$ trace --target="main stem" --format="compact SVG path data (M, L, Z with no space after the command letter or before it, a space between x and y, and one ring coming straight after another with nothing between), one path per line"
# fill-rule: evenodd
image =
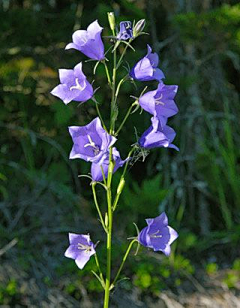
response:
M114 134L115 122L116 119L114 115L116 106L115 107L116 103L115 95L116 87L116 69L117 61L116 50L114 50L113 55L113 67L112 84L112 91L111 104L111 108L110 125L110 134Z
M114 165L112 161L112 147L110 150L109 164L109 168L107 182L107 195L108 215L107 238L107 269L106 276L105 289L104 308L108 308L109 306L110 287L111 283L111 258L112 238L112 220L113 216L112 207L111 184L113 169L114 169Z
M114 164L112 158L112 147L110 148L109 159L109 167L107 181L107 198L108 214L107 237L107 267L105 287L104 306L104 308L108 308L109 306L110 289L111 281L111 260L112 238L112 227L113 215L112 204L111 185L112 177L114 166ZM116 78L116 67L117 63L116 54L116 50L114 50L113 60L113 64L112 87L111 109L110 124L110 132L111 136L114 132L115 126L115 116L114 116L116 100L115 100Z

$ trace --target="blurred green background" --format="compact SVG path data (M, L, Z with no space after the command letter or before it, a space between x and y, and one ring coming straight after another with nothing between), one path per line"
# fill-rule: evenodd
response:
M130 67L146 53L146 44L149 43L160 56L160 66L166 76L166 83L180 85L176 99L180 112L168 122L178 132L175 143L180 149L179 153L169 149L158 149L151 151L144 162L138 161L130 169L125 190L121 198L117 219L114 224L114 262L116 271L127 244L126 238L135 235L134 221L140 228L145 226L145 218L157 216L163 209L167 212L171 226L178 230L180 237L173 246L173 252L170 258L141 248L137 256L131 255L124 271L129 280L122 280L112 297L113 307L163 307L152 306L154 300L164 301L163 295L173 298L184 306L183 300L196 293L204 294L221 294L226 291L235 296L240 289L240 173L240 106L239 102L240 78L240 1L202 0L120 0L116 1L36 0L1 0L0 5L0 128L0 197L0 305L11 307L97 307L101 300L100 286L90 272L94 267L94 260L90 261L83 271L79 271L73 261L62 257L68 245L67 232L81 233L90 232L93 241L101 241L98 246L101 262L105 263L104 234L97 220L88 180L77 176L89 173L90 165L80 160L69 161L68 156L73 144L66 128L70 125L84 125L96 116L94 104L90 101L80 106L74 102L66 106L58 99L50 95L50 91L58 84L58 68L70 68L87 58L78 51L64 51L65 45L70 42L73 31L84 28L97 18L103 27L108 28L107 12L114 11L118 21L146 19L147 23L145 30L151 35L142 36L132 43L137 52L129 51L127 58ZM135 127L139 135L150 125L150 114L136 112L127 123L119 137L118 148L123 159L127 154L130 147L136 141ZM97 94L105 120L108 116L109 94L103 67L98 67L96 76L92 77L93 62L84 63L84 71L90 80L95 79L94 87L101 86ZM132 102L130 95L139 95L144 85L125 83L119 101L119 121ZM98 191L103 209L105 200L101 186ZM120 174L120 170L114 177L116 184ZM106 28L102 34L106 37L109 33Z

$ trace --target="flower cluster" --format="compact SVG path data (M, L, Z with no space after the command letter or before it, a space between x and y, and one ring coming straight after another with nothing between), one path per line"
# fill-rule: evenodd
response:
M148 44L148 51L146 56L136 63L130 72L130 76L134 79L141 81L147 81L156 80L159 82L156 90L147 92L139 98L138 103L144 110L153 115L151 120L152 124L142 135L139 140L139 144L141 147L149 149L157 147L169 147L178 150L176 146L172 144L176 134L172 128L166 125L168 118L178 113L178 109L174 101L175 96L179 87L175 85L165 85L162 80L165 76L163 72L157 67L159 63L159 58L157 54L152 52L151 48Z
M143 148L150 149L158 147L167 147L179 150L176 146L172 144L176 134L172 128L167 125L168 118L173 116L179 111L174 101L178 86L166 85L161 80L165 78L164 73L158 68L159 62L158 54L152 52L151 46L147 45L147 54L133 66L129 73L129 77L142 82L156 80L158 83L156 90L148 92L140 96L137 102L141 108L152 115L152 124L142 135L138 141L138 146ZM114 146L117 140L113 129L108 131L105 126L100 115L84 126L69 126L69 132L73 141L73 145L70 155L70 159L82 159L91 163L91 171L92 185L104 181L106 190L110 190L106 185L106 180L109 174L110 164L114 164L111 171L113 173L119 168L126 164L124 171L130 159L130 155L124 160L122 160L119 152ZM72 101L85 102L94 97L94 91L92 86L83 72L81 62L72 69L60 69L59 74L60 84L55 87L51 93L60 98L66 105ZM161 215L153 219L146 220L148 226L143 229L135 240L141 244L156 251L161 251L167 255L170 255L170 245L178 236L176 231L168 226L168 218L164 212ZM65 49L76 49L91 59L101 62L106 66L104 50L104 46L101 35L103 29L96 20L88 26L87 30L78 30L72 34L72 42L67 45ZM69 233L69 239L70 245L65 253L66 257L74 259L78 267L82 269L88 261L92 255L96 254L96 247L90 239L90 235ZM128 45L133 39L140 35L145 24L145 20L141 20L132 27L131 21L124 21L120 23L119 30L113 39L116 45L122 42ZM109 15L111 28L115 34L113 16ZM106 231L107 226L103 225ZM110 210L115 207L110 206ZM100 212L100 217L102 222L102 217ZM119 190L117 193L119 199Z

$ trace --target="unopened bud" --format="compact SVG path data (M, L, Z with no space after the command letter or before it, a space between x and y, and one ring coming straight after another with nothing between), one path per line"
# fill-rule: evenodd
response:
M136 37L137 36L142 32L144 28L146 23L145 19L140 19L142 20L139 20L136 24L133 29L133 37Z
M121 194L122 191L124 187L125 183L125 179L123 178L121 178L120 182L117 189L117 194Z
M108 227L108 215L109 214L105 213L105 226Z
M113 32L115 31L115 16L113 12L109 12L107 13L108 15L108 19L110 27Z

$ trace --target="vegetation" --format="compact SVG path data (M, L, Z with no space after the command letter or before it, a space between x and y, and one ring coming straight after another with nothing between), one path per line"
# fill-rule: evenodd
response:
M0 3L1 36L0 41L0 91L1 101L0 124L1 130L0 141L0 260L0 304L13 306L17 304L27 307L32 304L41 301L61 307L66 301L75 308L80 298L85 303L90 299L98 298L99 284L88 273L95 265L91 260L82 272L76 268L75 263L64 258L63 254L68 245L67 236L68 231L79 233L87 229L98 238L102 237L100 227L92 217L95 212L87 181L78 178L78 174L87 174L90 166L79 160L69 161L68 156L72 145L67 130L68 125L86 124L95 116L92 102L88 102L76 108L71 104L67 107L48 93L58 82L57 70L60 62L63 68L85 59L80 53L63 50L70 40L72 31L84 27L97 18L100 24L105 26L107 11L113 11L124 20L137 20L143 18L147 20L146 32L151 32L153 49L159 53L161 61L160 65L166 74L166 83L180 85L176 100L181 113L169 123L177 130L176 144L180 149L179 154L162 149L147 156L145 165L138 161L131 167L131 179L128 179L119 209L121 225L115 226L114 240L119 250L114 260L119 263L119 256L125 249L118 238L131 236L135 231L132 220L141 228L144 217L155 217L161 211L166 210L173 227L178 230L180 237L174 245L174 254L167 260L160 255L149 252L147 258L141 248L137 256L132 256L126 272L141 293L143 302L145 295L157 296L162 290L170 289L177 294L182 287L193 291L199 278L199 270L209 277L223 272L220 280L229 288L239 288L240 267L239 262L240 224L240 128L239 124L240 110L239 98L240 84L240 5L235 1L173 1L143 0L137 1L119 0L69 1L13 0ZM129 147L134 141L128 132L141 123L144 130L149 125L149 116L145 113L133 116L121 133L126 137L119 147L124 158ZM105 84L104 72L98 67L98 83L106 90L104 95L97 94L98 102L108 105L110 95ZM133 44L138 44L138 52L132 52L130 66L146 53L147 38L143 37ZM126 83L123 87L125 93L121 100L121 108L128 110L130 85ZM119 283L119 288L131 289L128 280L124 279Z

